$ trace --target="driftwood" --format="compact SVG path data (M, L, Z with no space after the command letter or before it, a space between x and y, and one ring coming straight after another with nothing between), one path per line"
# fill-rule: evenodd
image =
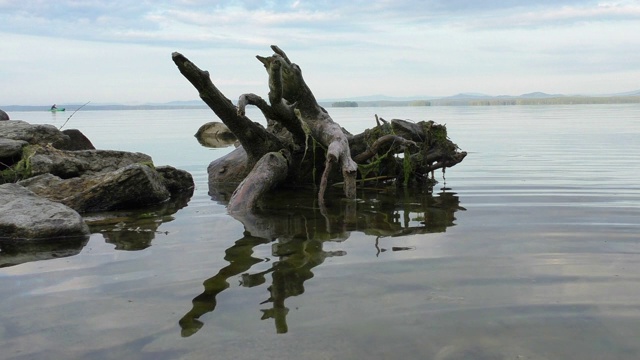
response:
M322 206L330 185L341 185L346 198L355 199L358 179L363 182L372 179L410 186L434 186L435 180L428 174L436 169L451 167L462 161L467 154L448 139L445 126L436 124L432 121L415 123L403 120L386 121L376 117L377 126L355 136L340 127L317 101L304 80L299 66L292 62L280 48L272 46L274 54L268 57L256 56L268 73L269 97L267 101L254 94L243 94L239 98L236 106L215 87L207 71L201 70L180 53L173 53L172 58L180 71L198 91L200 96L237 138L241 146L225 156L212 162L208 168L210 193L218 193L230 184L238 184L229 201L228 210L232 213L246 212L259 206L264 194L278 187L315 187L318 192L318 202ZM267 120L266 128L245 116L245 110L248 105L256 106Z

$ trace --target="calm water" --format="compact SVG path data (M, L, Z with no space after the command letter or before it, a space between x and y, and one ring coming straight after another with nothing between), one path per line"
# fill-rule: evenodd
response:
M446 192L441 172L435 194L361 191L357 206L339 202L324 216L312 206L312 196L280 195L281 209L251 218L235 219L226 214L224 205L207 196L206 165L230 149L203 149L192 136L201 124L215 119L209 110L78 111L64 128L79 128L100 148L139 151L151 155L157 165L172 165L193 173L197 187L191 200L126 214L111 222L92 217L94 235L64 252L0 253L0 359L442 359L639 359L640 355L640 185L640 105L591 106L379 108L329 109L334 119L354 133L374 125L374 116L446 122L451 139L470 154L462 163L446 172ZM11 113L11 118L61 126L71 113ZM34 255L46 260L32 261Z

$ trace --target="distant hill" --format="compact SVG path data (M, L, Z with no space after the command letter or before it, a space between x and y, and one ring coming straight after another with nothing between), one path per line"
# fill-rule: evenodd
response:
M531 93L523 94L518 97L523 98L548 98L561 97L566 95L556 94L554 95L541 92L533 92Z
M628 92L613 94L609 96L640 96L640 90L635 90L637 91L632 91Z
M455 95L442 98L443 99L470 99L487 98L492 96L484 94L478 93L460 93Z
M360 96L360 97L319 100L319 104L326 107L331 107L335 102L339 105L349 104L349 106L370 107L415 106L482 106L505 105L547 105L570 104L611 104L640 103L640 90L606 95L575 95L549 94L542 92L532 92L516 96L506 95L493 96L479 93L460 93L455 95L442 97L432 96L396 97L382 95ZM140 105L94 104L89 104L82 108L85 110L136 110L159 109L179 109L208 108L202 100L189 100L187 101L175 101L163 103L152 103ZM0 105L0 109L7 111L46 111L50 110L50 105L29 106L13 105ZM78 104L57 104L60 108L65 107L67 112L76 110L84 105Z

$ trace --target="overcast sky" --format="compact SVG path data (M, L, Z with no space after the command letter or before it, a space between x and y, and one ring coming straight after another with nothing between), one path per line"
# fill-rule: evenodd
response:
M65 1L0 0L0 105L41 105L55 103L111 103L134 104L198 99L197 92L179 72L171 60L172 51L181 52L204 70L209 70L213 81L229 98L236 99L240 94L250 92L267 96L266 72L254 55L271 55L270 44L278 44L302 69L306 80L318 99L355 97L378 94L398 97L446 96L464 92L517 95L534 91L571 94L599 94L640 90L640 0L584 1L556 0L342 0L202 1L196 0L150 1L107 0Z

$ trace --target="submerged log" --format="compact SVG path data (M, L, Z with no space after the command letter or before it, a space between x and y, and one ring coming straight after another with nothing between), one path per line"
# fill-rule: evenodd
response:
M436 124L432 121L414 123L404 120L385 121L376 117L376 127L354 136L343 129L316 100L303 78L301 69L277 46L270 46L275 53L268 57L256 56L267 70L269 90L268 101L255 94L241 94L236 106L215 87L207 71L203 71L181 54L174 51L172 58L179 70L194 86L203 100L237 138L241 145L231 153L212 162L208 168L210 194L218 196L231 184L238 184L228 204L228 211L232 213L248 212L259 206L259 199L265 194L279 187L312 187L318 191L318 203L323 206L326 192L330 185L342 185L344 197L355 199L358 178L363 182L371 179L408 186L420 186L431 188L436 182L429 174L436 170L454 166L462 161L466 155L448 138L445 126ZM248 105L257 106L266 120L267 128L248 118L245 111Z

